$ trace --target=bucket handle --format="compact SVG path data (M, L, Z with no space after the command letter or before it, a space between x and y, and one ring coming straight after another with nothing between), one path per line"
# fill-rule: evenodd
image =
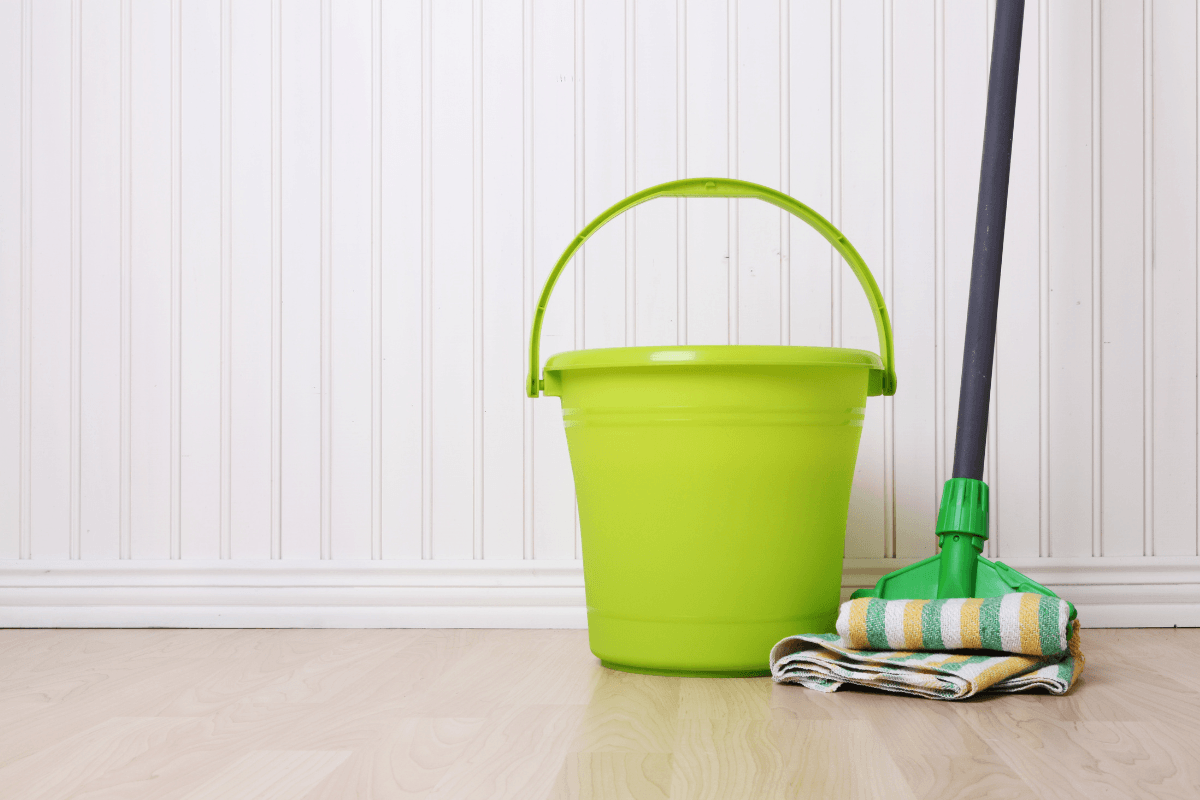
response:
M530 340L530 370L527 383L528 396L535 399L544 388L544 379L539 379L540 361L540 337L545 311L554 287L562 271L580 246L607 222L632 207L659 197L755 197L783 209L807 223L825 238L843 257L855 274L870 301L876 324L883 367L878 378L870 381L871 394L894 395L896 390L893 336L884 300L869 269L859 254L839 230L814 210L785 194L761 185L741 180L720 178L694 178L668 182L642 190L613 205L593 220L574 238L560 257L547 279L536 308Z

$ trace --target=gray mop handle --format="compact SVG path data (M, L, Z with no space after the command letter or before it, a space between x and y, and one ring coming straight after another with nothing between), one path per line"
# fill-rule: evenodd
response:
M986 440L1005 226L1024 9L1024 0L997 0L974 243L953 469L953 477L982 480Z

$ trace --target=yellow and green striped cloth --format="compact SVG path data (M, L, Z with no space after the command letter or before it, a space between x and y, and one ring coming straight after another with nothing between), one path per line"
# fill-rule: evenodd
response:
M1014 593L992 598L928 600L886 600L864 597L841 605L836 634L816 634L788 637L773 647L770 658L773 679L782 683L797 683L826 693L848 683L939 699L959 699L983 692L1015 692L1042 687L1053 694L1065 694L1084 668L1078 622L1069 622L1069 607L1064 600L1033 593Z

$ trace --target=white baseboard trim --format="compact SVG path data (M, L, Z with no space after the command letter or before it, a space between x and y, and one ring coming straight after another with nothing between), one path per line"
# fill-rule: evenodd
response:
M474 627L583 628L586 624L582 569L577 561L105 561L5 561L0 561L0 627L348 627ZM1200 557L1147 557L1143 558L1077 558L1008 559L1004 562L1073 601L1086 627L1143 627L1200 626ZM882 574L911 562L887 559L847 559L842 581L845 592L872 585Z
M0 561L0 627L296 627L329 628L458 627L584 628L586 617L582 572L579 562L521 561L125 561L97 562Z

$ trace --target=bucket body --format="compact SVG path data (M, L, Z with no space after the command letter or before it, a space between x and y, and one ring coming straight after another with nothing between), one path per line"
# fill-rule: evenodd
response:
M849 498L867 397L896 393L893 335L884 299L865 262L843 234L810 207L770 187L730 178L687 178L646 188L605 209L572 239L548 275L535 309L530 337L526 394L560 396L580 515L591 650L608 666L636 672L711 675L768 674L769 648L790 634L832 631L837 615ZM619 348L558 353L541 366L540 345L546 310L558 278L590 236L626 210L659 197L690 198L754 198L778 207L811 226L842 256L863 289L876 324L880 354L841 348L727 345Z
M849 498L863 422L871 368L880 363L874 354L837 348L767 348L726 346L706 348L627 348L559 354L546 365L546 393L560 395L579 508L591 651L610 667L661 674L766 674L769 648L787 635L833 631L838 608ZM763 357L764 351L793 351L791 358Z

